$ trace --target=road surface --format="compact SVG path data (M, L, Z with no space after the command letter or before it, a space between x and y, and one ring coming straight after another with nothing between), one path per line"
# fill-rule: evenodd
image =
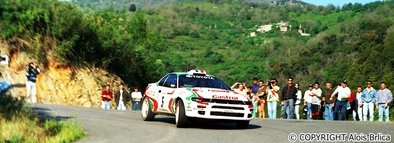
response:
M175 118L168 116L156 116L155 121L142 121L140 112L132 111L127 111L105 110L98 109L56 105L31 105L36 112L47 117L55 117L61 120L74 120L83 126L87 132L88 136L77 142L84 143L128 143L132 142L139 143L164 143L168 142L175 143L203 143L207 142L234 143L240 143L251 142L255 143L266 142L289 142L288 137L290 133L295 133L298 140L300 137L300 133L356 133L360 134L379 133L386 134L394 137L394 123L366 122L359 122L347 121L343 122L337 121L333 122L321 121L289 120L285 120L253 119L249 129L237 129L234 123L213 123L201 122L189 128L175 128Z

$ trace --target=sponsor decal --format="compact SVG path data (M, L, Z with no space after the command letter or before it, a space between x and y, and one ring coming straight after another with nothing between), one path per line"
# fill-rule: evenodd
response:
M233 100L238 100L238 97L231 96L225 95L213 95L212 98L214 99L218 99Z
M195 97L202 98L204 97L202 96L198 93L200 91L197 89L193 89L194 93L192 94L197 96Z
M167 94L171 95L176 91L174 90L170 91L168 91Z
M196 75L186 75L187 78L194 78L205 79L209 79L213 80L214 78L210 76Z
M158 107L158 102L154 99L148 96L145 97L148 97L151 102L153 102L153 112L156 112Z
M229 93L229 91L225 90L211 90L211 92L224 92Z
M224 110L224 112L229 113L234 113L234 110L229 109L225 109L227 110Z

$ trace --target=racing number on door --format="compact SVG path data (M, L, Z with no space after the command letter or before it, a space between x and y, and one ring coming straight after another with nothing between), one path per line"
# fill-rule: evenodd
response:
M161 108L165 107L164 106L164 96L162 96L162 101Z

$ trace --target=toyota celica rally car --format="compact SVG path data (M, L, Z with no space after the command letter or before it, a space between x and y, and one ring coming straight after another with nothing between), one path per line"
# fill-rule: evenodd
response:
M145 91L145 92L142 104L142 117L144 121L150 121L154 119L155 115L161 114L175 116L176 127L187 127L193 119L224 120L235 121L238 128L248 128L250 120L252 119L252 113L253 107L249 98L233 91L223 82L219 79L211 75L207 75L205 71L197 70L192 70L188 72L178 72L170 73L161 78L158 82L149 84Z

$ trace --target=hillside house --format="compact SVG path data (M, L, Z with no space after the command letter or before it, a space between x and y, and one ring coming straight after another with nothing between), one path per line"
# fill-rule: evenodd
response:
M265 24L267 25L262 25L257 28L256 32L254 32L250 33L250 37L254 37L257 36L257 32L264 33L271 31L272 29L273 24ZM276 28L280 29L279 30L279 31L284 32L290 31L292 26L287 22L285 22L281 21L281 22L275 24ZM297 28L298 34L299 32L301 36L310 36L310 34L309 33L305 33L302 28L300 24Z
M257 32L259 32L264 33L269 31L272 30L272 24L268 24L266 25L262 25L258 27Z
M281 32L286 32L291 30L291 25L287 22L282 22L282 21L279 23L277 23L277 29L278 27Z

